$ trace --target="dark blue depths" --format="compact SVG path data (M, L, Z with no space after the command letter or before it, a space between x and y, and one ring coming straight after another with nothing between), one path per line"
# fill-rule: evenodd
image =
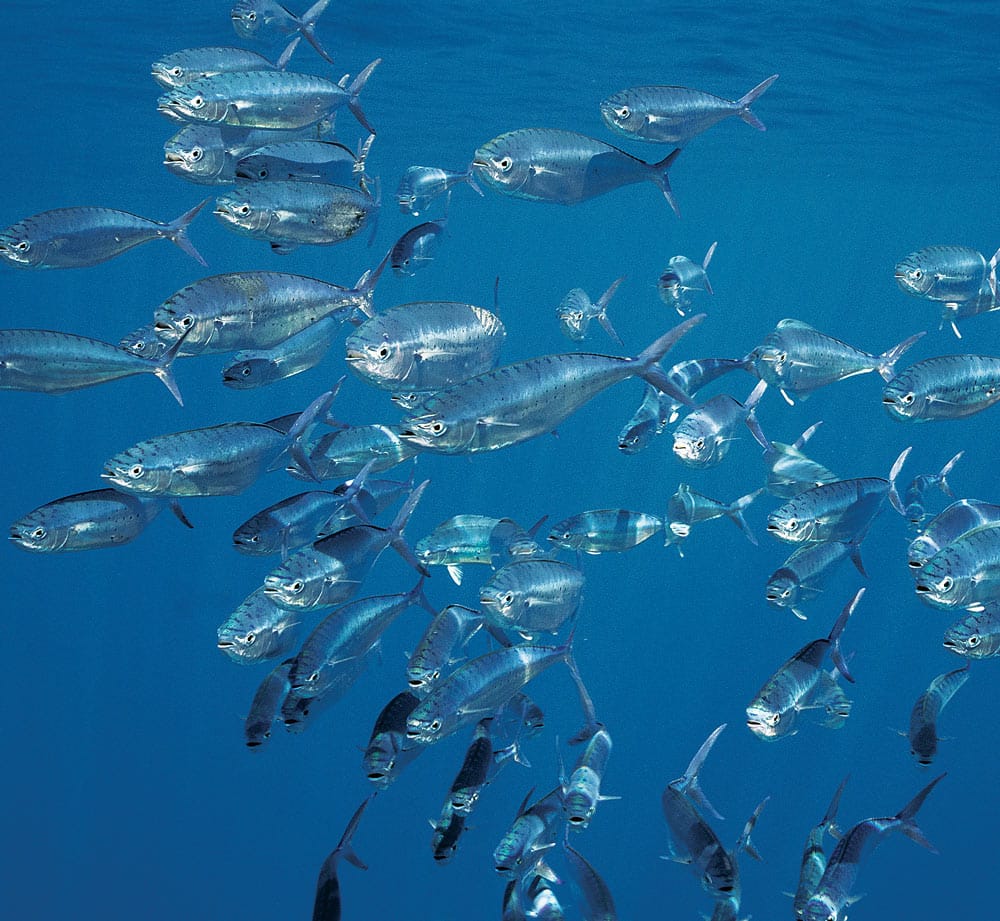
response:
M572 348L559 332L554 308L573 286L596 296L627 274L608 310L629 351L637 352L677 320L655 289L671 255L700 259L713 240L712 289L696 306L710 315L675 351L675 359L743 355L784 317L795 317L876 354L920 329L930 331L901 364L955 351L997 354L996 316L963 320L961 343L938 325L938 308L898 291L891 270L903 255L934 243L961 243L991 255L998 243L989 177L997 174L992 46L999 16L983 4L926 4L874 15L851 3L837 10L749 3L674 8L640 3L625 17L593 4L508 4L484 13L464 4L381 2L332 5L316 28L340 75L383 57L362 98L378 134L366 168L382 180L384 206L374 247L359 239L274 257L263 243L230 235L204 212L189 233L214 272L275 268L351 285L414 221L396 212L391 192L410 164L463 168L478 145L505 131L536 125L586 132L652 161L667 152L611 136L600 123L599 100L625 86L675 82L735 99L772 72L782 76L753 107L766 133L731 118L688 144L670 171L681 220L648 182L566 209L456 187L435 261L412 278L386 274L374 296L378 310L410 300L456 299L491 307L496 275L509 361ZM404 652L413 649L427 616L415 608L396 623L356 688L299 736L278 729L259 752L244 748L241 722L267 666L238 668L215 649L215 628L265 575L268 564L232 552L229 535L249 514L304 487L274 472L242 496L186 501L194 531L163 514L133 544L105 552L44 557L3 549L7 628L0 692L6 706L0 912L7 917L307 918L318 869L368 790L359 757L379 707L403 687ZM962 664L940 646L949 615L920 605L905 565L906 522L885 509L862 547L869 587L843 639L854 676L852 718L836 733L803 719L797 736L765 745L743 726L745 705L772 671L809 639L825 633L861 578L845 565L800 621L765 604L764 583L791 550L765 534L766 514L780 502L764 496L745 513L759 548L724 521L697 526L679 558L656 537L626 554L584 558L587 582L576 642L581 672L615 743L602 792L617 795L572 842L609 882L622 918L695 918L712 906L688 871L657 859L668 847L658 798L716 724L729 722L702 773L705 792L727 820L715 826L730 845L758 801L772 796L753 837L766 862L742 866L744 912L763 918L789 917L802 846L847 771L840 823L896 812L932 775L916 767L898 730L932 677ZM167 222L206 195L161 168L162 144L175 129L157 113L149 63L166 50L236 42L224 2L51 5L15 1L5 7L4 225L48 208L100 204ZM498 917L502 889L490 855L529 786L550 790L558 771L555 743L580 727L579 705L565 669L552 668L528 690L546 711L546 733L527 743L531 770L510 765L485 792L453 861L440 867L431 859L430 834L467 739L434 745L367 809L353 842L368 872L340 863L344 915L445 921ZM548 437L472 459L424 456L417 471L432 482L407 531L414 540L456 512L556 521L587 508L622 507L662 514L679 482L727 502L760 486L764 471L748 433L717 469L692 472L672 457L668 434L633 458L618 451L615 437L641 399L641 384L629 381L600 396ZM59 397L4 392L4 522L58 496L95 488L105 459L150 435L239 419L261 421L302 408L343 373L337 346L319 368L265 389L240 392L221 387L222 355L177 362L184 409L152 378L138 377ZM983 662L945 713L935 766L949 772L919 818L939 857L893 838L864 866L854 918L972 916L983 895L964 883L994 845L997 671ZM881 381L871 373L838 383L791 407L769 392L757 412L764 433L785 443L822 418L809 454L843 476L885 476L901 449L914 444L906 473L933 472L960 449L966 452L949 479L958 495L996 501L994 413L911 429L888 418L880 404ZM1 273L3 326L60 329L112 341L149 320L153 306L207 272L168 243L154 242L89 270ZM390 402L352 377L338 410L351 423L397 420ZM438 570L426 587L433 604L472 603L484 570L469 566L461 589ZM367 590L396 593L412 586L412 572L390 552L379 561ZM331 75L310 47L301 47L294 66ZM616 351L596 326L585 347ZM750 378L715 386L743 399ZM346 113L338 126L350 147L358 129Z

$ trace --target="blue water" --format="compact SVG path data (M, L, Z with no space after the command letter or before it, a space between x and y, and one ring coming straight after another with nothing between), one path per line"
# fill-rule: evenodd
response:
M215 272L275 268L351 285L411 223L391 200L399 175L412 163L460 168L479 144L506 130L536 125L573 129L619 144L600 124L598 101L627 85L672 82L735 98L773 72L782 75L754 107L766 134L731 118L690 143L671 172L681 220L649 183L566 209L457 189L438 261L413 279L385 278L376 290L376 308L427 298L490 304L497 275L508 361L566 349L553 308L572 286L597 296L617 275L627 275L609 310L629 349L637 352L673 322L654 286L670 255L700 256L717 239L707 320L674 351L678 358L744 354L789 315L876 353L925 328L912 360L959 351L996 353L996 316L968 320L961 342L937 326L937 310L898 291L891 270L904 254L933 243L964 243L990 255L996 248L997 9L992 3L848 4L796 3L638 4L625 15L595 3L381 3L333 3L317 29L342 75L383 57L361 99L378 133L368 169L382 178L384 208L374 247L360 239L281 257L199 215L190 235ZM377 661L345 699L297 736L278 729L261 752L244 748L241 721L268 666L238 668L215 649L215 628L270 568L230 549L230 531L253 512L303 487L275 472L240 497L188 500L189 532L165 513L132 545L104 552L43 556L3 547L6 652L0 687L5 712L0 855L0 915L7 918L283 919L309 917L317 869L368 789L358 753L382 704L403 687L404 654L421 634L425 615L415 610L389 630ZM658 859L668 848L659 795L714 726L729 722L703 772L704 789L726 818L718 833L732 844L758 800L771 795L754 837L765 863L743 859L744 911L760 919L788 917L803 840L848 771L840 822L894 813L940 769L949 771L919 816L938 857L897 836L865 864L852 919L966 917L983 914L983 872L996 841L997 669L981 663L944 715L938 763L920 771L901 737L912 703L933 676L962 664L940 646L950 615L920 605L905 565L906 524L886 510L863 545L869 588L843 639L857 680L852 718L836 733L805 719L796 737L765 745L744 728L744 707L770 673L801 645L824 634L861 579L844 567L802 622L765 604L763 584L789 551L764 532L769 496L747 512L760 547L723 520L696 529L681 560L654 539L627 554L584 559L587 587L576 642L580 670L615 743L604 789L623 798L605 804L576 844L610 884L622 918L696 918L712 904L688 870ZM168 221L209 193L164 171L161 145L176 129L157 113L149 63L167 50L235 42L225 2L54 4L9 0L4 9L3 225L51 207L101 204ZM354 843L370 870L341 867L345 917L448 921L499 918L502 887L491 852L529 787L546 792L558 779L557 743L580 726L579 706L564 670L553 669L528 689L546 711L546 732L528 745L532 769L509 767L486 792L451 864L435 866L426 819L436 817L466 744L457 737L426 751L367 811ZM601 395L550 436L486 456L420 458L417 475L432 482L407 531L413 540L460 511L552 522L587 508L626 506L660 514L680 481L727 500L760 486L764 468L746 435L718 469L692 472L672 458L668 435L634 458L619 453L615 436L641 398L631 381ZM2 522L60 496L96 487L104 460L144 437L231 420L263 420L301 408L344 372L338 346L318 369L261 391L235 392L220 386L221 355L177 363L183 410L153 378L135 378L64 396L4 393ZM934 472L958 450L966 451L951 479L957 495L997 501L995 410L958 422L904 428L881 410L879 378L868 374L837 384L790 408L769 392L758 411L763 431L784 442L823 419L810 453L842 476L884 476L902 447L914 445L907 473ZM88 270L1 273L3 325L65 330L114 341L148 320L155 305L207 272L171 245L155 243ZM336 408L347 422L396 421L384 396L349 378ZM413 575L391 552L380 560L365 591L405 591ZM475 601L479 572L458 589L439 571L427 586L434 605ZM299 49L294 67L329 74L311 48ZM359 129L345 112L337 134L353 147ZM620 142L635 155L658 160L663 148ZM753 381L731 378L732 395L744 399ZM610 348L596 329L587 347Z

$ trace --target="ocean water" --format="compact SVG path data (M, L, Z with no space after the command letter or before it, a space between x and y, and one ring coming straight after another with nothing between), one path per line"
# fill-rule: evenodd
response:
M413 278L384 277L374 295L377 309L428 298L490 305L499 276L499 312L508 329L504 361L571 350L555 323L555 304L574 286L596 295L626 274L608 312L634 355L677 320L657 296L655 281L675 253L699 259L716 239L706 320L676 347L670 359L747 354L782 317L794 317L875 353L923 329L928 333L901 363L956 351L997 354L997 316L967 320L961 341L939 325L935 306L903 295L892 277L896 261L924 245L957 242L990 255L996 248L998 11L992 3L798 3L634 4L624 13L597 3L377 3L332 3L316 31L336 60L335 78L382 58L361 99L378 132L368 170L381 178L383 206L376 238L273 256L265 244L227 233L205 209L190 229L208 271L168 244L148 244L104 265L72 271L1 272L3 326L58 329L116 341L176 290L210 273L273 268L351 285L413 221L394 208L397 179L412 163L460 169L482 142L511 129L541 125L589 133L652 161L668 150L614 137L600 123L599 100L632 84L676 83L735 99L772 72L781 77L754 106L766 133L730 118L688 144L670 173L681 219L649 183L566 208L456 189L437 261ZM254 511L305 487L277 471L240 496L185 501L191 532L163 513L134 544L101 552L36 556L5 546L4 756L0 825L0 915L6 918L284 919L309 917L317 870L369 788L359 757L379 708L404 686L405 658L427 619L414 609L387 631L379 656L348 695L295 736L278 727L259 752L244 747L242 719L269 665L238 667L215 649L215 629L271 567L232 551L230 532ZM950 615L919 603L905 564L906 523L886 509L863 544L868 589L843 637L856 679L847 726L830 732L804 713L796 736L767 745L744 727L744 708L766 678L802 644L824 635L863 579L842 567L801 622L764 602L764 583L790 550L765 533L766 516L780 501L765 495L746 513L758 547L723 520L696 528L682 558L655 538L626 554L589 557L575 646L582 675L615 744L603 790L617 796L573 842L609 883L622 919L698 917L713 905L688 869L659 859L669 848L659 797L714 726L728 722L703 771L703 788L726 819L715 827L732 844L760 799L771 796L753 836L764 863L742 858L743 916L789 918L803 841L847 773L840 824L895 812L940 771L949 772L918 817L938 856L896 835L865 861L852 919L965 917L990 911L981 879L996 838L997 668L980 662L943 717L937 763L920 770L897 733L929 679L962 663L940 646ZM158 114L149 63L164 51L236 43L225 2L48 4L9 0L5 7L2 225L62 205L103 205L169 221L215 190L187 184L162 168L162 143L177 129ZM556 667L527 688L546 713L546 732L526 744L532 768L509 766L485 792L454 859L441 867L431 859L429 819L437 816L467 742L458 736L429 749L370 805L353 842L368 872L341 865L344 917L451 921L498 918L503 887L490 855L529 789L550 790L582 717L566 670ZM604 393L545 437L484 456L421 456L416 477L432 481L406 532L414 541L457 512L556 521L587 508L626 507L661 514L679 482L727 501L762 484L761 453L745 433L719 468L692 472L672 457L668 433L636 457L617 450L617 434L640 400L641 384L629 380ZM235 419L260 421L302 408L345 372L339 342L319 368L259 391L236 392L220 385L221 355L177 362L183 409L149 376L64 395L4 392L2 521L63 495L99 487L103 461L139 439ZM788 442L822 419L809 453L842 476L884 476L903 447L914 446L905 473L934 472L959 449L965 452L950 479L957 496L998 501L996 409L961 421L904 427L883 412L876 374L844 380L791 407L769 391L757 414L769 438ZM386 396L349 377L334 409L348 423L397 420ZM426 589L434 605L475 602L483 571L470 566L461 588L437 570ZM364 593L406 591L414 575L390 550L376 565ZM328 75L331 69L304 46L292 67ZM744 400L754 380L732 376L715 387ZM353 147L360 128L342 112L337 136ZM585 347L616 351L596 328Z

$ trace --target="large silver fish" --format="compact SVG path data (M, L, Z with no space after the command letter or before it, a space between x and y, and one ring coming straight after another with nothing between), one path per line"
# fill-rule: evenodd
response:
M858 540L848 542L836 540L810 542L794 551L782 565L770 576L765 589L766 600L773 605L787 608L800 619L805 620L806 616L800 611L803 605L821 592L832 570L841 562L850 558L861 575L867 577L860 555Z
M920 765L926 766L932 762L937 752L938 743L941 739L937 734L937 723L940 713L969 677L969 662L962 668L940 675L933 679L925 692L920 695L912 707L908 737L912 754Z
M278 605L263 591L263 587L258 587L240 603L236 609L217 629L217 647L231 659L241 664L252 664L265 659L275 658L286 654L296 639L294 628L298 624L297 615Z
M994 524L975 528L957 537L924 562L916 575L915 587L918 598L934 607L945 608L963 607L971 611L982 611L985 604L1000 599L1000 526Z
M569 827L579 832L588 826L600 802L620 798L615 796L602 795L600 791L612 747L611 735L603 728L599 728L587 741L568 778L561 778L562 788L562 808Z
M123 211L100 207L78 207L50 210L28 217L0 231L0 258L9 265L20 268L49 269L87 267L107 261L141 244L158 239L169 240L202 265L208 265L187 237L187 228L209 199L206 199L173 221L163 223Z
M530 791L522 803L513 822L493 852L496 871L504 877L522 878L526 873L534 872L554 880L554 875L546 866L542 855L555 844L558 828L558 822L562 817L562 787L558 786L529 806Z
M681 323L655 341L636 358L579 353L549 355L498 368L444 389L425 401L420 411L404 420L402 434L405 439L433 452L449 454L468 453L499 449L556 429L562 421L599 393L618 382L637 375L683 403L690 404L690 399L668 380L656 364L681 337L703 319L705 315L698 315Z
M944 647L957 654L973 659L991 658L1000 655L1000 608L997 603L991 603L984 606L984 611L971 613L955 622L946 629L943 642Z
M697 406L678 424L673 433L673 452L675 457L687 466L705 468L719 464L727 454L740 429L740 423L746 424L756 440L766 449L769 443L761 430L755 414L756 408L767 386L766 380L759 380L743 404L727 394L720 394Z
M271 730L276 719L282 702L289 690L288 674L293 660L288 659L273 668L257 688L248 714L244 722L245 745L253 750L264 744L270 736Z
M151 74L154 80L165 88L177 87L201 78L229 72L247 72L257 70L275 70L281 68L260 54L245 49L228 46L211 46L185 49L159 57L151 66Z
M456 604L450 604L437 613L425 630L409 658L406 672L409 686L420 693L426 693L439 681L449 665L458 660L452 656L465 645L482 626L482 615L480 611ZM416 552L423 563L427 560L421 556L419 543Z
M919 422L963 418L982 411L1000 401L1000 358L982 355L961 354L934 357L915 363L888 381L883 390L882 402L890 416L898 421Z
M500 135L477 149L472 164L473 171L490 187L505 195L526 200L572 205L634 183L650 181L657 185L675 212L679 213L669 182L668 171L681 150L675 150L657 163L648 163L602 141L571 131L547 128L526 128Z
M895 277L898 285L907 294L941 302L960 303L977 298L982 292L984 285L988 286L994 299L997 295L996 278L997 263L1000 256L1000 249L988 260L979 252L969 247L957 245L932 245L910 254L895 266Z
M827 858L823 846L824 838L826 833L836 834L835 820L840 800L848 779L846 776L837 789L822 819L810 831L801 860L798 886L793 896L793 909L797 919L802 919L806 903L816 890L827 865Z
M295 479L308 480L317 479L321 481L354 477L368 464L374 461L369 472L380 472L391 468L413 457L420 452L420 447L401 437L399 426L374 424L354 426L323 434L307 447L308 464L304 465L294 462L286 469Z
M896 509L902 513L902 507L889 480L877 477L863 477L830 482L804 490L769 515L767 531L782 541L795 542L838 540L843 541L860 540L888 497Z
M656 85L632 87L609 96L600 103L600 111L605 124L614 132L631 138L683 146L692 138L725 118L736 115L752 127L762 131L766 128L749 109L752 104L778 77L776 73L766 79L735 101L685 87Z
M791 445L778 442L770 442L764 453L764 462L768 469L766 488L777 497L792 498L810 488L839 480L835 474L822 465L808 457L803 451L805 445L822 423L818 422L807 428Z
M585 578L577 568L561 561L542 559L529 559L510 562L503 566L481 587L479 599L484 620L503 630L515 630L526 638L532 638L539 632L556 632L575 615L581 602Z
M594 555L606 552L624 552L636 546L659 532L663 527L663 521L654 515L623 509L598 509L581 512L554 525L548 535L548 540L557 547Z
M1000 506L980 500L970 499L963 499L954 502L932 519L918 536L910 542L907 552L908 565L912 571L920 570L924 564L940 550L964 534L976 528L993 524L1000 524Z

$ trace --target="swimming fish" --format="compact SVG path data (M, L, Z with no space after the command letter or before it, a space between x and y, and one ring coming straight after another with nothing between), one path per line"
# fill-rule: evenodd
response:
M9 265L20 268L43 269L74 268L92 266L109 260L141 244L158 239L169 240L202 265L208 265L187 237L188 226L208 201L206 199L170 223L163 223L127 212L101 207L73 207L46 211L24 219L0 231L0 258Z
M591 321L595 319L618 346L625 347L607 315L607 304L625 277L621 276L612 283L596 302L592 302L586 292L580 288L574 288L563 298L556 309L561 331L571 340L580 341L585 338Z
M282 701L289 691L288 675L293 659L288 659L273 668L257 688L247 717L244 722L245 745L253 750L259 748L270 737L271 729L276 718Z
M291 13L284 5L273 0L237 0L231 11L231 19L236 34L242 38L266 38L273 33L284 36L294 35L295 39L283 57L289 56L299 38L305 38L326 61L333 63L332 59L320 44L315 35L315 24L331 0L317 0L300 16Z
M686 484L679 484L677 490L668 501L667 512L664 523L665 546L675 545L679 555L683 557L681 543L687 539L694 524L726 516L736 524L752 544L758 545L757 538L750 529L743 515L743 511L759 496L762 490L758 489L727 504L700 494Z
M396 196L400 211L416 217L427 208L433 199L445 193L458 184L466 183L482 197L482 192L476 183L472 171L472 167L459 171L453 171L435 167L411 166L403 173L398 186Z
M510 562L498 569L480 589L479 600L484 620L503 630L515 630L528 640L540 632L555 632L576 614L581 602L585 577L576 567L558 560L540 559L529 559Z
M830 482L804 490L769 515L767 529L769 533L781 540L792 542L819 541L845 541L860 540L888 497L894 508L902 514L902 506L889 480L876 477L862 477Z
M913 527L918 527L927 516L926 497L930 489L936 487L945 495L953 498L954 495L948 482L947 477L964 452L960 451L945 463L937 474L920 474L913 478L902 493L896 488L904 511L904 515ZM903 465L911 450L908 446L899 456L893 466L890 476L890 482L894 488Z
M997 298L996 268L1000 253L1000 249L988 260L980 253L972 248L958 245L932 245L910 254L895 266L895 277L898 285L906 294L942 302L960 303L979 297L984 285L988 285L993 298Z
M427 400L418 411L404 420L401 434L406 439L432 452L450 454L496 450L554 430L562 421L603 390L630 377L639 376L685 404L692 402L670 382L656 364L681 337L705 317L699 314L683 322L659 338L637 357L628 358L582 353L557 354L530 359L483 373L442 390Z
M503 194L526 200L572 205L633 183L650 181L657 185L675 212L679 213L668 179L669 169L680 152L679 147L657 163L647 163L607 143L571 131L547 128L526 128L502 134L478 148L472 162L472 169L488 186Z
M784 498L793 498L808 489L833 482L839 479L835 474L803 453L803 448L822 423L818 421L805 430L792 445L769 441L764 453L764 462L768 469L766 487L773 495Z
M1000 655L1000 610L995 602L984 605L984 611L969 614L950 625L945 631L943 645L952 652L973 659L989 658Z
M612 747L611 735L602 727L593 733L587 741L568 778L561 778L562 790L562 808L569 827L579 832L587 827L595 814L599 802L620 798L614 796L602 795L600 791Z
M554 845L558 829L557 820L562 818L562 787L558 786L529 806L530 791L523 801L513 822L493 852L495 868L501 876L519 878L530 871L554 880L555 876L545 864L542 854Z
M606 552L623 552L636 546L654 535L662 529L663 521L657 517L643 512L637 512L624 509L599 509L582 512L564 520L553 526L548 535L548 540L558 547L594 555Z
M482 615L480 611L456 604L449 604L437 613L425 630L409 658L406 673L409 686L420 693L426 693L439 681L447 666L458 660L452 655L464 646L482 626ZM426 564L426 558L422 557L419 542L416 548L416 557Z
M448 797L448 803L455 812L466 816L470 815L484 787L489 780L490 770L493 765L493 746L490 728L492 718L488 717L479 721L476 725L472 741L467 749L461 766L453 781Z
M357 809L350 820L337 845L324 861L318 874L312 921L341 921L341 901L339 881L337 875L337 866L341 858L362 870L367 869L354 850L351 842L365 810L376 794L372 793Z
M379 789L385 789L395 780L401 770L424 749L408 745L406 735L406 719L421 699L411 692L404 691L392 698L381 710L373 727L363 759L363 768L368 779Z
M832 540L809 543L795 550L782 565L770 576L765 589L766 600L773 605L787 608L801 620L807 619L801 610L802 606L822 590L832 570L841 562L850 558L861 575L867 577L860 555L860 539L850 541Z
M227 72L246 72L256 70L274 70L282 68L256 52L229 46L211 46L185 49L161 56L151 66L151 74L154 80L165 88L177 87L201 78Z
M563 847L576 887L582 897L582 918L586 921L617 921L617 913L609 887L595 869L579 852L569 845L568 841L564 836Z
M332 316L326 316L289 337L277 345L265 350L240 350L222 372L223 384L233 389L245 390L268 385L311 369L321 362L330 349L335 334L339 331L340 322Z
M284 139L256 147L238 158L233 171L235 180L270 181L296 181L323 182L342 185L358 184L364 181L366 160L375 136L371 135L359 145L357 154L340 142L317 139Z
M963 418L982 411L1000 401L1000 357L963 354L935 357L915 363L888 381L883 390L882 402L890 417L898 421L921 422Z
M434 221L426 221L408 229L396 240L391 249L391 263L394 273L400 277L414 276L419 270L427 267L433 260L440 240L444 235L447 224L447 213L441 219Z
M802 919L806 903L816 890L828 863L823 845L826 832L836 835L837 831L834 823L842 794L848 780L846 776L837 789L822 819L810 831L802 857L800 867L799 881L796 891L793 895L793 908L797 919Z
M320 480L343 479L355 476L368 464L374 461L370 469L372 473L388 470L420 453L420 446L402 438L399 426L371 424L358 426L352 426L323 434L305 448L309 463L301 464L294 460L286 469L293 477L303 480Z
M668 266L660 276L657 283L660 298L668 306L673 306L681 317L685 316L692 305L694 293L702 289L712 296L714 292L707 276L707 270L717 246L717 241L712 243L700 265L680 254L670 258Z
M912 754L920 765L929 765L934 759L940 738L937 734L937 721L941 712L961 686L969 679L969 663L967 662L962 668L940 675L933 679L925 692L917 699L912 708L908 735Z
M750 110L750 106L779 77L775 74L764 80L739 99L732 101L701 91L679 86L637 86L613 94L600 103L601 115L608 128L617 133L630 138L682 146L694 137L725 118L736 115L752 127L762 131L766 128Z
M911 541L907 550L908 567L915 573L936 553L965 533L985 525L1000 524L1000 506L976 499L962 499L951 504L928 523L920 534Z
M742 421L747 426L759 444L766 448L768 443L760 428L755 412L758 403L767 387L767 382L761 379L748 396L746 402L742 403L727 394L720 394L697 406L678 424L673 433L673 452L675 457L687 466L702 468L717 466L728 453L731 443L736 439L739 425Z
M915 587L918 598L934 607L943 608L963 607L970 611L983 610L984 604L1000 598L1000 525L986 525L971 530L957 537L924 562L916 575Z
M217 647L233 661L243 664L252 664L263 659L276 658L286 654L295 640L294 628L298 622L297 615L278 605L263 591L263 587L258 587L240 603L236 609L217 629Z
M432 842L432 850L435 861L443 863L451 859L457 850L459 840L465 829L466 815L454 810L449 801L444 807L437 823L430 821L433 829Z

